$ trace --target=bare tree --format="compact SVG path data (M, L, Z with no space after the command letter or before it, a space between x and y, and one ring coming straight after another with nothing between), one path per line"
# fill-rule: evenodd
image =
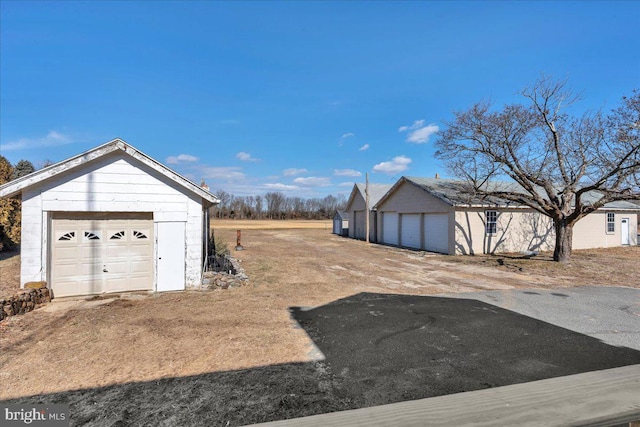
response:
M267 192L264 196L267 206L267 212L269 216L269 219L280 219L281 214L285 199L286 198L284 194L280 192Z
M263 198L261 195L257 195L256 197L255 195L255 204L256 218L258 219L262 219L263 211Z
M214 206L215 211L215 216L219 218L225 218L229 213L231 203L233 199L233 195L223 190L218 190L215 195L219 199L220 203Z
M553 220L555 234L554 261L567 262L571 256L573 228L578 220L613 201L640 199L640 93L636 89L630 97L624 97L620 106L607 116L598 111L575 116L566 113L567 108L579 100L579 96L566 89L566 83L543 75L534 85L521 91L527 104L506 105L500 110L492 110L490 102L482 101L463 111L454 112L455 118L448 123L436 142L436 157L443 160L453 174L467 181L469 194L490 197L496 197L530 207ZM514 185L499 185L498 180L512 180Z

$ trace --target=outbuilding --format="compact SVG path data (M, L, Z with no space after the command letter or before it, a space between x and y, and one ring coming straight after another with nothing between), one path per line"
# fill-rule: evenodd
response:
M377 242L377 215L374 207L380 199L393 186L390 184L384 184L372 183L368 184L368 190L366 183L355 183L349 197L345 210L349 216L349 229L348 236L355 239L366 240L366 192L368 191L369 195L369 240L372 242Z
M377 202L379 243L413 249L423 250L453 255L462 254L479 254L517 252L533 252L553 250L555 243L555 232L552 221L547 217L528 207L496 198L479 198L467 195L462 181L411 177L403 177ZM636 230L640 206L626 201L616 201L608 204L578 221L573 230L573 249L603 248L638 244Z
M336 210L333 219L333 233L342 236L347 236L349 229L349 219L348 214L344 211L340 210Z
M21 285L33 281L46 281L56 297L130 291L175 291L197 286L201 283L208 231L208 208L219 202L215 195L197 185L120 139L115 139L105 144L0 186L0 197L22 197L21 266Z

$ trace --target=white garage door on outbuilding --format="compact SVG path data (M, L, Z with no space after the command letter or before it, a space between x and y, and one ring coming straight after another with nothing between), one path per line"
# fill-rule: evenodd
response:
M424 246L425 250L433 252L445 253L445 254L449 252L448 241L448 214L424 214Z
M421 249L421 214L401 214L401 225L400 246L415 249Z
M153 290L153 225L152 214L76 214L54 213L52 221L52 241L51 286L55 296L84 295L128 291Z
M398 214L395 212L382 212L382 243L390 245L398 246Z

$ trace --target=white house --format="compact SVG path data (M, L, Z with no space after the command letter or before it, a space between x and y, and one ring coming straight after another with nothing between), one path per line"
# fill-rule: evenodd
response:
M550 219L528 207L504 200L493 198L480 199L466 195L461 181L410 177L402 177L378 202L375 207L378 213L378 242L389 245L438 252L452 255L509 252L528 252L552 250L555 244L555 231ZM637 244L636 230L640 206L624 201L610 203L578 221L573 230L573 249L601 248Z
M127 291L172 291L197 286L201 283L208 225L208 208L219 202L216 196L173 171L120 139L115 139L103 145L0 186L0 197L22 197L21 285L31 281L46 281L56 297Z
M349 216L349 231L348 236L355 239L366 240L366 183L355 183L347 203L345 210ZM392 186L391 184L376 184L370 183L369 186L369 236L371 242L377 242L377 218L376 211L374 207L380 199Z

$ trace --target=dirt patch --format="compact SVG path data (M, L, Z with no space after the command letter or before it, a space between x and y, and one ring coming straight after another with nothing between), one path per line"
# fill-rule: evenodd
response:
M548 251L532 257L519 254L508 254L449 257L449 261L472 267L476 266L490 268L499 271L508 271L535 277L547 277L555 280L557 286L572 286L591 285L598 286L617 285L633 287L640 287L638 279L640 272L640 246L631 246L601 249L577 250L573 252L571 262L564 264L554 262L552 253Z
M639 286L638 248L577 252L570 268L539 259L531 260L506 259L502 266L492 257L451 257L368 244L331 234L331 229L243 229L241 224L226 223L224 230L215 221L216 233L235 247L236 229L242 229L244 251L232 251L250 278L249 286L226 291L165 293L128 298L70 301L58 300L25 316L15 316L0 324L0 382L11 387L0 387L0 399L47 395L39 400L73 402L72 412L97 425L132 417L123 413L140 404L150 417L188 422L189 408L218 414L219 425L232 425L304 414L305 410L295 410L318 400L320 411L360 406L341 393L340 384L315 361L314 344L288 313L291 307L317 307L361 292L420 295L514 288L552 288L585 284ZM242 419L233 415L234 407L251 407L251 417ZM315 376L299 379L300 372L310 370ZM145 403L131 397L142 390ZM255 380L256 370L265 373L262 382ZM269 392L271 382L283 383ZM202 400L192 393L201 390ZM228 380L212 384L222 377ZM249 377L254 383L242 383ZM318 385L309 389L309 382Z
M0 297L14 295L20 288L20 260L19 251L2 251L0 254Z

